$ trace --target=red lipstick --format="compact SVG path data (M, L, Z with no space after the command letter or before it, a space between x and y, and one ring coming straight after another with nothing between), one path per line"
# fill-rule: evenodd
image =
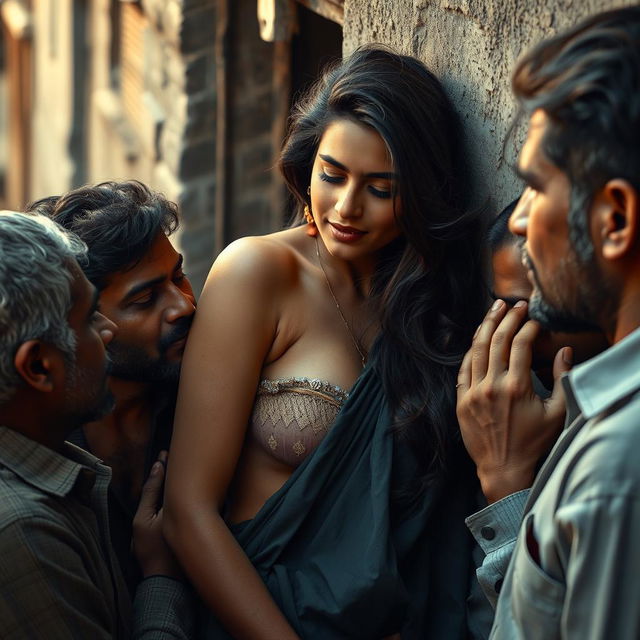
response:
M330 222L331 231L334 238L340 242L349 243L355 242L364 236L367 232L356 229L352 227L342 225Z

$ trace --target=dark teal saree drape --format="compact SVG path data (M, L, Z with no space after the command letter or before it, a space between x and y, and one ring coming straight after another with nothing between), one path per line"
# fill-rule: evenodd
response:
M471 543L463 518L472 512L473 482L466 463L453 464L450 477L434 484L420 500L418 508L400 508L391 492L411 488L417 465L411 453L391 432L389 411L379 378L370 365L358 380L331 430L312 456L297 468L285 485L269 499L253 520L232 527L232 531L259 573L280 608L302 638L314 639L351 638L363 640L402 631L402 639L423 638L454 640L466 637L465 602L469 584ZM207 612L203 627L203 638L229 638L212 614Z

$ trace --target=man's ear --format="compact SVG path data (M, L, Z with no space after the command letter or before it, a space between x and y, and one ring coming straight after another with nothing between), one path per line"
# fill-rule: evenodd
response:
M595 236L601 247L601 252L604 259L615 261L628 255L631 250L635 251L638 231L638 222L640 201L638 192L632 184L624 179L617 178L607 182L596 196L594 212Z
M16 353L14 363L16 370L25 383L36 390L43 392L52 392L55 386L54 382L57 371L60 366L61 357L60 353L49 345L39 340L30 340L21 344Z

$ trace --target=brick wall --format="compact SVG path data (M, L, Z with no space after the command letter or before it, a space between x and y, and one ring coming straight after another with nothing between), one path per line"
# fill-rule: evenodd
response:
M259 38L255 0L234 0L230 5L227 55L228 75L228 108L226 122L217 123L216 82L216 0L144 0L139 4L120 3L120 47L125 56L119 74L119 86L113 87L113 71L109 72L113 33L113 0L94 0L92 17L93 65L89 80L92 98L90 148L90 180L138 178L180 204L182 227L174 239L185 256L185 268L199 291L214 257L217 176L216 157L216 132L223 126L228 143L225 161L226 216L228 220L222 244L242 235L269 232L270 168L274 155L270 140L271 120L272 45Z
M34 83L36 99L30 125L34 130L33 181L25 200L63 192L83 182L139 179L179 204L183 225L174 240L185 256L185 267L199 292L218 247L240 236L267 233L281 227L286 215L282 184L274 168L281 141L289 94L286 70L284 83L275 81L274 60L285 70L290 43L270 43L260 39L256 0L225 0L228 13L225 48L220 46L222 0L142 0L135 2L96 0L79 5L68 0L39 0L34 33ZM221 55L226 69L225 118L218 119Z

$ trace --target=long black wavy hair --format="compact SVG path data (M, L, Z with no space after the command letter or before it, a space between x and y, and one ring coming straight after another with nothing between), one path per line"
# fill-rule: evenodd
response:
M458 368L484 310L485 291L483 271L481 214L477 211L464 211L466 182L461 160L458 119L438 79L419 61L376 45L359 48L341 63L328 69L294 108L280 160L281 172L298 205L298 222L305 204L310 204L307 189L320 140L329 123L339 118L349 118L374 129L384 140L398 175L397 190L402 206L396 218L403 235L386 248L378 264L370 301L381 319L381 331L376 343L376 364L393 413L395 434L409 443L422 469L425 486L447 468L449 449L459 434L455 414L455 382Z

